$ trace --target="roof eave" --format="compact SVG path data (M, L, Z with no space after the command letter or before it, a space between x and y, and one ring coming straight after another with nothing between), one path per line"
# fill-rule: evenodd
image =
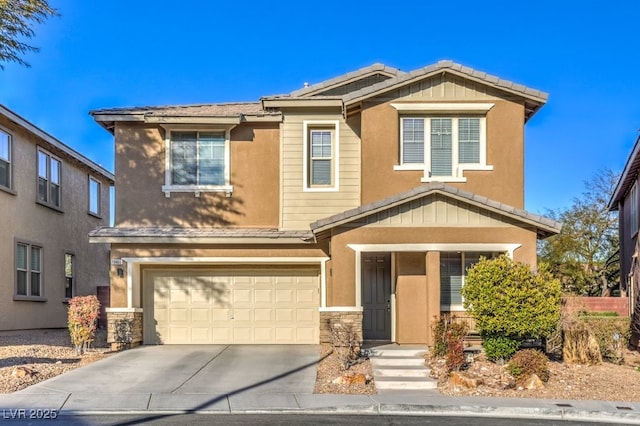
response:
M280 237L276 238L266 237L196 237L174 236L101 236L89 235L89 243L131 244L216 244L239 245L266 245L295 244L308 244L314 242L302 238L292 237Z
M609 211L617 211L619 207L619 203L627 192L631 184L637 176L640 169L640 136L638 136L630 154L627 158L625 165L616 185L609 201L608 206Z

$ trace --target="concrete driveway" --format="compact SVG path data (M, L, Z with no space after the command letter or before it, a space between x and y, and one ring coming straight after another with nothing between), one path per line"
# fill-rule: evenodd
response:
M38 394L64 393L78 395L90 393L115 394L202 394L235 395L242 393L312 393L315 384L316 366L319 359L319 346L313 345L165 345L161 346L144 346L125 351L27 388L19 393Z

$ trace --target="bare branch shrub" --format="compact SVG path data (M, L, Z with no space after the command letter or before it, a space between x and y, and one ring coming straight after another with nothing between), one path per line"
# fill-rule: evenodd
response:
M337 322L331 324L331 328L332 346L344 370L348 370L351 366L356 364L359 358L360 346L359 336L353 323L347 322Z

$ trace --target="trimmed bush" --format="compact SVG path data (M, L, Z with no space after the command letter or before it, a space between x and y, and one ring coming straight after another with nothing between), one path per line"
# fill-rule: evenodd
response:
M560 307L561 285L544 266L538 273L532 272L529 266L512 260L505 255L490 260L483 258L469 270L463 287L461 291L464 298L464 307L475 319L477 327L482 334L490 336L510 336L517 339L532 338L545 338L553 332L560 318Z
M70 333L71 341L74 346L75 350L78 355L85 353L94 339L98 321L100 304L96 296L92 295L89 296L77 296L70 299L68 309L68 328Z
M607 316L590 316L579 316L579 321L583 323L596 340L598 344L602 358L608 361L618 363L622 362L622 349L626 346L630 336L630 319L625 317Z
M496 361L503 362L509 360L514 353L520 348L520 340L498 335L483 335L483 339L482 346L488 359L495 362Z
M547 382L550 378L550 374L548 366L548 358L541 352L534 349L525 349L515 353L508 365L507 369L514 378L520 383L524 382L530 378L535 373L543 382Z

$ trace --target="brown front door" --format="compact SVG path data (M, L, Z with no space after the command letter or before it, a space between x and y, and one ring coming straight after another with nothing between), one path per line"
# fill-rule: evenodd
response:
M363 316L363 338L366 340L391 340L391 311L390 307L391 297L391 282L390 253L362 253L362 294Z

